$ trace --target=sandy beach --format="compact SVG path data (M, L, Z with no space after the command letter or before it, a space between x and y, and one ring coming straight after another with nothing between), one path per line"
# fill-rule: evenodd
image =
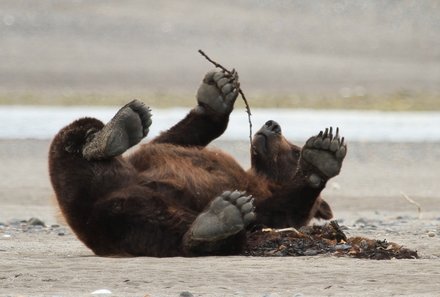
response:
M96 257L80 242L57 216L47 172L47 154L49 140L0 140L1 181L0 236L0 296L87 296L99 289L109 290L113 294L101 296L178 296L183 292L189 292L195 296L435 296L440 292L440 203L438 178L440 165L440 143L350 143L350 150L340 176L330 181L323 194L333 207L336 218L349 229L345 232L350 236L361 235L382 240L393 241L418 251L422 259L378 261L325 256L274 258L242 257L165 258L135 258L125 259ZM224 149L237 158L245 168L249 165L246 142L227 142L217 141L211 145ZM19 222L34 217L41 219L47 226L27 229ZM421 205L421 214L417 207L402 198L402 192Z

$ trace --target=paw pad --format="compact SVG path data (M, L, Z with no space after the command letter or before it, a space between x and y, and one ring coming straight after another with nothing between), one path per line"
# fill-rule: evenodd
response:
M314 178L312 184L317 184L316 177L324 175L327 179L336 176L340 171L343 159L345 158L347 151L347 146L344 141L344 137L341 138L339 134L339 128L336 129L335 135L333 135L333 128L331 127L322 131L316 136L311 137L306 143L301 152L302 159L316 169L316 172L311 173ZM313 175L315 173L319 175Z
M305 147L311 149L327 150L335 154L336 157L341 160L345 158L347 150L347 145L343 142L345 141L344 137L340 138L339 132L339 128L336 128L336 133L333 137L333 129L332 127L326 128L324 132L322 131L316 136L310 138L306 143Z
M238 73L234 70L230 73L226 73L223 71L211 71L206 74L202 84L199 88L197 95L199 105L203 107L207 107L214 112L223 114L232 111L232 109L239 92L239 88Z
M136 99L127 104L128 108L129 107L136 113L137 113L141 121L143 129L143 136L147 135L149 131L149 127L151 126L152 122L152 120L151 109L148 107L142 102Z
M245 196L245 192L235 191L226 191L211 202L207 209L198 216L194 222L190 231L192 239L207 241L214 241L226 238L242 231L247 226L255 220L256 216L254 211L255 209L252 196Z
M255 210L254 202L254 198L250 195L246 196L244 191L237 191L230 192L232 191L226 191L218 198L222 198L223 201L227 201L234 206L239 209L242 214L243 218L243 222L245 226L246 226L255 220L256 216L254 212Z

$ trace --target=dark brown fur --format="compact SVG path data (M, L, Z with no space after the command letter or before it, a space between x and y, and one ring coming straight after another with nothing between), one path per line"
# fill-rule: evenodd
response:
M326 183L317 188L310 187L306 181L308 166L299 166L300 148L291 144L283 136L269 140L266 145L270 148L264 158L253 157L252 168L246 172L231 156L221 151L202 147L223 133L229 116L218 116L207 111L201 113L195 109L189 113L185 119L149 143L141 145L135 152L126 157L120 156L106 160L86 161L80 153L88 130L92 128L101 129L104 125L96 119L86 118L78 120L61 130L54 138L49 153L49 167L51 180L61 209L68 223L79 238L98 255L109 256L171 256L186 255L182 239L199 213L203 211L212 199L227 190L242 190L254 196L257 216L257 224L273 227L304 226L314 216L321 218L331 218L331 209L319 196ZM235 253L240 250L241 242L231 242L229 250L225 247L224 254Z

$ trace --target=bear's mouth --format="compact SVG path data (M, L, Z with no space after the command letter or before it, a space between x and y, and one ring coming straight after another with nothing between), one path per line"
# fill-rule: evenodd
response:
M266 154L268 150L268 137L265 133L259 132L255 134L254 139L252 145L252 151L254 155L262 154Z

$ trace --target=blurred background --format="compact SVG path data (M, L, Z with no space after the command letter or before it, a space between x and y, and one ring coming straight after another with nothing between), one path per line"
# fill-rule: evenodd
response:
M243 88L252 107L286 107L399 110L440 110L440 2L436 0L328 1L256 0L212 1L76 0L1 0L0 7L0 104L101 105L119 105L132 98L140 98L158 107L193 106L196 90L205 72L213 67L196 50L202 49L215 60L229 68L236 68L239 72Z

